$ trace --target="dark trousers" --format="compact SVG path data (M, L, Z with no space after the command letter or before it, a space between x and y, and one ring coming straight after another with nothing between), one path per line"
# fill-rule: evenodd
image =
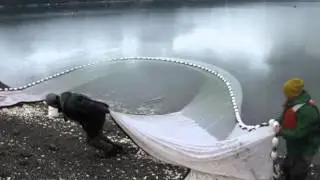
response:
M309 168L313 158L313 157L292 156L289 155L288 154L284 160L282 167L282 170L284 174L285 180L304 180L307 178L310 168Z
M82 127L86 133L88 138L91 139L92 139L102 134L103 127L105 122L106 114L104 113L98 113L96 114L92 114L86 115L80 123L82 126Z
M106 157L114 156L115 155L121 152L122 152L122 147L119 145L113 142L107 137L103 135L103 128L105 121L106 117L106 113L104 112L98 112L94 114L88 114L82 117L80 121L79 122L82 126L87 135L87 141L89 145L95 148L103 151Z
M103 128L105 121L106 115L104 112L100 112L102 113L91 114L84 116L82 121L79 121L87 135L87 141L89 145L97 149L104 151L105 155L112 155L116 153L116 151L115 147L117 147L113 142L103 135L102 130L103 132Z

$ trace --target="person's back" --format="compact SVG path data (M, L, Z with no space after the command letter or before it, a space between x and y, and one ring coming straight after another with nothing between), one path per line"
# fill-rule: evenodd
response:
M91 118L90 117L98 115L104 115L109 112L108 105L104 103L93 100L90 98L82 94L73 93L69 92L65 92L61 94L60 99L61 107L61 111L69 118L80 123L84 121L86 121Z

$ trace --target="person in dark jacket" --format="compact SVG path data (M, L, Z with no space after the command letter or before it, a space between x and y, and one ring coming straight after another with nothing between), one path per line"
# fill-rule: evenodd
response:
M289 80L284 83L283 90L287 100L284 105L283 113L279 121L281 127L280 131L278 135L283 137L286 141L286 145L287 153L282 169L286 180L305 180L307 177L309 171L309 167L312 162L313 158L319 150L320 142L320 119L319 112L318 108L315 103L311 98L310 94L304 89L304 81L298 78L294 78Z
M70 119L80 124L87 135L87 141L89 145L94 147L104 152L105 156L113 156L122 151L122 147L114 143L102 134L103 127L105 122L106 116L109 112L109 107L107 104L97 101L93 100L85 95L69 92L63 92L60 96L56 94L52 93L47 95L45 101L48 105L52 107L57 108L59 113L62 113L65 121L67 121Z

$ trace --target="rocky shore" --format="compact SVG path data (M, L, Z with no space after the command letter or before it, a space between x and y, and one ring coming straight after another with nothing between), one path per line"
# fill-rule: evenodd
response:
M85 142L85 136L79 125L71 122L65 122L61 119L51 119L47 117L47 108L41 103L35 103L26 105L0 109L0 125L1 129L0 134L0 178L15 179L102 179L134 180L135 179L144 180L148 179L153 180L176 180L183 179L189 169L174 166L163 163L153 159L140 149L109 119L105 125L105 134L114 141L123 145L125 149L125 153L111 158L104 158L101 153L88 146Z

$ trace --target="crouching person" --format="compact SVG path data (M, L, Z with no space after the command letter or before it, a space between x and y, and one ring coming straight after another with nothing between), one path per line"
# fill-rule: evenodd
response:
M51 93L46 96L45 102L50 106L58 109L58 112L63 114L64 120L67 121L70 119L80 124L87 135L87 141L89 145L95 148L103 151L106 157L114 156L122 151L122 147L114 143L102 134L103 128L105 122L106 116L109 112L109 107L107 104L97 101L93 100L88 97L84 95L70 92L65 92L60 95L55 94Z
M307 178L309 171L309 167L312 162L313 158L319 150L320 134L320 122L319 111L317 107L308 92L304 88L304 81L297 78L289 80L284 83L283 90L287 100L284 105L284 109L283 114L279 121L280 121L281 129L278 135L283 137L285 139L287 152L286 157L284 161L282 169L286 180L304 180Z

